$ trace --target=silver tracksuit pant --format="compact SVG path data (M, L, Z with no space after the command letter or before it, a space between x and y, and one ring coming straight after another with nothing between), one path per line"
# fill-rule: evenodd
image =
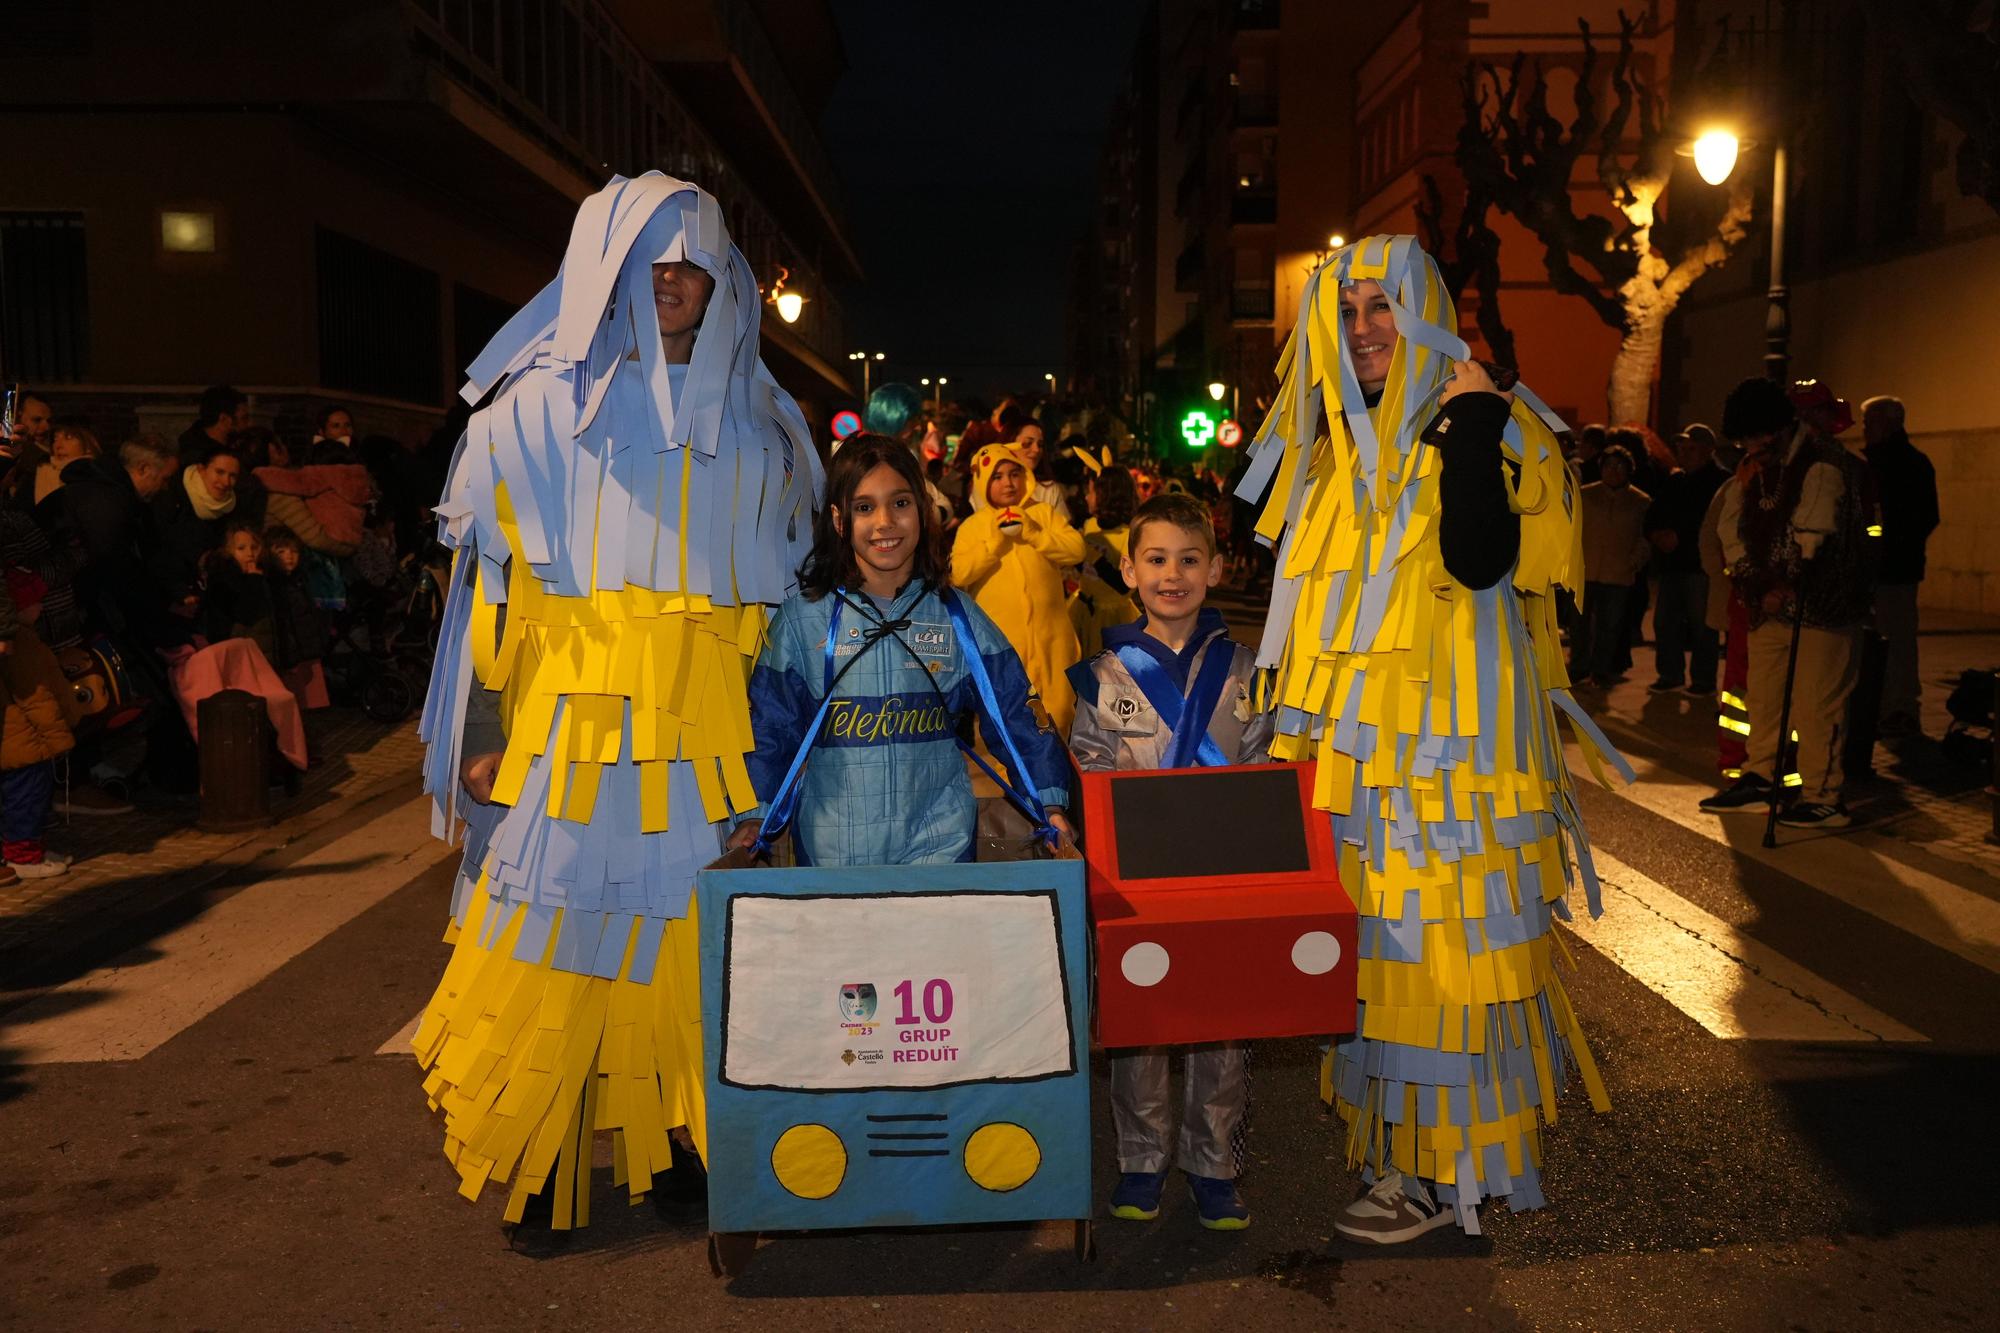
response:
M1239 1174L1236 1148L1247 1112L1248 1086L1246 1051L1242 1043L1228 1042L1174 1047L1139 1048L1110 1056L1110 1091L1121 1173L1158 1173L1167 1169L1169 1140L1173 1128L1170 1104L1170 1060L1177 1052L1184 1057L1184 1087L1177 1166L1190 1174L1232 1180Z

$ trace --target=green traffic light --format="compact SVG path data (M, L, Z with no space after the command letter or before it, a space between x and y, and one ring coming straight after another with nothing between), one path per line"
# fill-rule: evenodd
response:
M1199 409L1190 409L1180 425L1182 436L1191 448L1203 448L1215 438L1216 426L1214 419L1207 413Z

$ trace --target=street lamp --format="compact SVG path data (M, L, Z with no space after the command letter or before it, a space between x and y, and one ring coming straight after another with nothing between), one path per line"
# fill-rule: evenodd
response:
M864 379L863 398L864 404L871 394L872 372L873 363L885 360L886 353L882 352L853 351L848 356L849 361L860 361Z
M1050 372L1044 372L1043 378L1047 386L1047 393L1052 397L1055 391L1055 384L1056 378L1054 374Z
M780 264L778 275L772 285L767 299L774 305L781 319L788 324L796 323L802 312L802 308L807 299L795 290L787 289L786 284L790 277L790 269Z
M1786 196L1788 191L1788 158L1783 138L1774 138L1772 145L1772 190L1769 286L1765 333L1767 348L1764 358L1767 376L1780 383L1786 383L1789 369L1789 296L1785 273ZM1709 185L1721 185L1729 179L1743 149L1756 146L1753 141L1741 140L1731 131L1713 126L1678 151L1693 158L1699 176Z
M1734 134L1722 128L1711 128L1695 139L1690 150L1698 173L1707 184L1713 186L1723 184L1733 171L1739 152L1740 142Z
M1327 245L1329 251L1341 249L1346 243L1345 236L1337 232L1329 235Z

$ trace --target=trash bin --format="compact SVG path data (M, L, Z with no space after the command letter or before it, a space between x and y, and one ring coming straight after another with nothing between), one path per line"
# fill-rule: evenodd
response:
M234 689L221 691L200 701L197 706L200 788L200 812L196 826L206 832L235 832L271 823L268 788L270 745L269 725L263 700L254 694Z

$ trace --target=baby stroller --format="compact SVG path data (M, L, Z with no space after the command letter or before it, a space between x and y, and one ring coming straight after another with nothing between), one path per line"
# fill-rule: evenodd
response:
M330 645L323 663L331 687L341 701L359 705L370 718L392 725L407 717L423 696L441 629L444 597L440 571L407 559L388 584L378 587L357 580L349 585L346 607L332 614Z
M1966 669L1947 698L1947 707L1953 721L1939 743L1947 757L1968 771L1987 775L1992 780L1996 753L1995 714L1996 671L1983 669Z

